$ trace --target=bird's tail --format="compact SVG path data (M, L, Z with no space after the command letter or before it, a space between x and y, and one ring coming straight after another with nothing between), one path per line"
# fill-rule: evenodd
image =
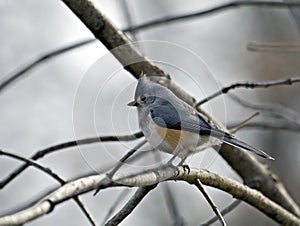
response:
M232 137L228 134L225 134L223 141L228 144L245 150L250 151L256 154L257 155L268 159L273 160L275 159L266 153L247 144L242 141L239 140Z

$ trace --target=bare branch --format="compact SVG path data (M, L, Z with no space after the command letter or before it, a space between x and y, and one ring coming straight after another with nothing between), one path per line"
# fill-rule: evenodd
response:
M276 174L269 169L264 164L260 164L255 158L248 153L232 147L226 144L222 144L219 152L232 168L236 170L243 180L245 184L260 191L267 197L278 203L286 209L290 211L297 216L300 216L300 212L299 208L297 204L289 195L284 186Z
M282 130L300 133L300 125L293 123L288 123L285 121L281 121L283 120L275 122L269 121L271 122L263 121L255 122L251 122L245 125L244 125L242 129L255 129L272 130ZM230 128L234 127L239 123L232 123L228 124L229 129Z
M149 29L157 26L164 25L171 23L197 18L222 11L227 9L240 7L241 6L248 6L269 7L283 8L290 7L300 7L300 3L293 2L265 1L254 0L252 1L231 1L218 6L213 7L209 9L203 10L198 11L198 12L186 14L178 16L170 16L153 20L140 25L135 26L131 28L124 29L123 31L126 32L130 31L130 32L139 30L140 31L145 29Z
M8 156L9 157L25 162L29 165L34 167L40 170L50 176L56 180L62 185L63 185L66 183L59 175L55 173L50 169L45 167L40 164L36 163L36 162L29 159L27 159L18 155L7 152L0 150L0 155ZM74 200L83 212L86 217L87 217L91 224L91 225L95 226L96 224L92 216L86 208L78 196L74 196L73 198Z
M233 134L235 133L239 130L244 127L253 119L259 115L259 112L257 112L255 113L248 118L247 118L243 121L237 124L235 125L237 126L235 126L228 131L231 131L229 132Z
M228 213L229 213L237 207L241 202L241 200L234 200L231 204L221 211L222 216L224 216ZM206 222L200 225L201 226L208 226L212 224L218 220L218 218L219 217L215 216Z
M259 88L267 88L282 85L291 85L295 83L299 83L300 81L300 77L293 77L295 78L290 78L277 80L273 80L261 82L252 82L236 83L225 87L211 95L200 101L195 105L197 107L211 100L216 97L229 92L230 90L238 88L246 88L250 89Z
M229 97L240 105L251 109L260 111L261 113L265 113L274 116L278 118L286 119L291 122L293 122L299 125L300 125L300 117L299 113L287 107L280 104L274 104L266 103L262 104L252 103L234 94L229 94Z
M147 141L145 138L143 141L139 143L133 148L122 157L117 165L108 173L108 177L111 178L112 178L115 173L117 172L127 159L131 156L144 145L148 142Z
M208 202L212 209L216 215L221 224L221 225L225 226L227 225L223 217L218 208L209 195L205 190L200 180L201 179L196 179L195 184L197 187L201 192L205 198Z
M136 133L131 135L115 136L108 136L98 137L88 138L77 140L70 141L58 144L36 152L30 159L34 160L38 160L46 155L56 152L56 151L81 145L85 145L102 142L126 141L130 141L143 137L143 136L142 132L138 132ZM26 163L15 170L9 175L0 182L0 189L2 189L29 166L30 165Z
M107 177L111 179L114 175L121 167L128 158L130 157L139 149L145 144L147 143L147 141L145 138L143 141L139 143L133 148L123 156L115 167L108 173L107 172ZM96 190L94 194L95 195L99 192L100 188L96 189Z
M138 188L138 189L133 196L118 213L105 224L105 226L113 226L117 225L123 221L135 208L150 191L154 189L157 185L158 184L155 184L150 186Z
M251 51L264 52L277 52L281 53L286 52L300 52L300 43L294 42L296 43L286 42L259 42L255 41L257 42L250 42L247 46L247 50Z
M122 7L125 18L127 22L127 27L132 27L133 21L132 17L132 13L130 13L130 7L128 6L129 2L126 0L121 0L120 3L121 7ZM134 42L138 41L137 36L137 32L135 31L128 31L130 34L131 40Z
M26 65L27 66L21 66L20 69L16 69L14 73L11 73L5 76L4 77L0 82L0 94L6 88L14 82L26 73L35 67L46 61L54 58L62 54L75 49L83 46L89 44L95 40L91 39L86 39L88 40L79 41L73 44L70 44L64 47L58 48L57 50L53 50L50 52L42 55Z
M11 215L0 217L0 225L23 224L52 211L55 206L73 197L90 191L98 187L105 188L117 186L139 186L149 186L154 185L162 181L171 180L181 180L195 185L195 180L200 179L204 185L211 186L229 193L233 196L246 202L261 211L279 224L288 225L300 225L300 219L295 216L279 205L265 197L259 192L231 179L223 177L205 170L192 169L188 175L183 167L176 168L169 166L156 168L132 175L125 176L123 175L115 175L114 179L109 181L105 174L89 176L72 181L64 185L47 196L37 204L32 207Z

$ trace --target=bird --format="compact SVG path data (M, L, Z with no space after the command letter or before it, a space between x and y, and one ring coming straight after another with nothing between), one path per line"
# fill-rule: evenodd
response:
M228 144L237 148L252 152L259 156L267 159L274 160L274 158L261 150L257 149L238 139L228 132L216 126L204 117L194 108L179 98L170 90L162 85L152 81L145 74L140 76L135 92L134 100L126 105L137 108L139 125L147 141L155 148L174 155L167 163L172 163L177 156L181 159L178 165L182 165L188 156L192 154L207 148L224 143Z

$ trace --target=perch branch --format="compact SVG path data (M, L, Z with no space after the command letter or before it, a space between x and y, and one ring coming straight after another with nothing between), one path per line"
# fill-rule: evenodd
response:
M135 174L131 174L127 176L116 174L113 180L109 180L105 174L95 175L77 179L66 184L51 193L34 206L13 214L1 217L0 218L0 226L5 225L12 225L23 224L51 212L55 207L57 205L75 196L91 191L96 188L100 187L103 189L116 186L126 186L131 187L133 186L142 187L154 185L162 181L171 180L180 180L185 181L191 184L195 184L196 179L200 179L204 185L211 186L224 191L236 198L244 201L261 211L279 224L288 225L300 225L300 219L295 216L279 205L266 197L261 193L242 184L231 179L223 177L205 170L201 170L192 168L189 174L187 174L183 167L176 168L168 166L164 167L161 167Z

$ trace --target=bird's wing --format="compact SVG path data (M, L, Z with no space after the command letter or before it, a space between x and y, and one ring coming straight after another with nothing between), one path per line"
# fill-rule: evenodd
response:
M275 159L270 156L264 152L249 145L235 138L231 135L220 130L212 127L198 114L179 107L177 109L171 104L167 101L163 101L161 104L154 108L150 109L151 119L159 126L166 128L178 130L183 130L195 133L202 135L210 135L219 139L228 144L245 150L250 151L262 157L269 159Z
M166 128L178 130L183 130L195 133L202 135L211 135L212 128L200 115L191 113L185 109L180 107L176 108L171 104L168 101L164 100L157 106L150 109L151 117L155 123L159 126Z

